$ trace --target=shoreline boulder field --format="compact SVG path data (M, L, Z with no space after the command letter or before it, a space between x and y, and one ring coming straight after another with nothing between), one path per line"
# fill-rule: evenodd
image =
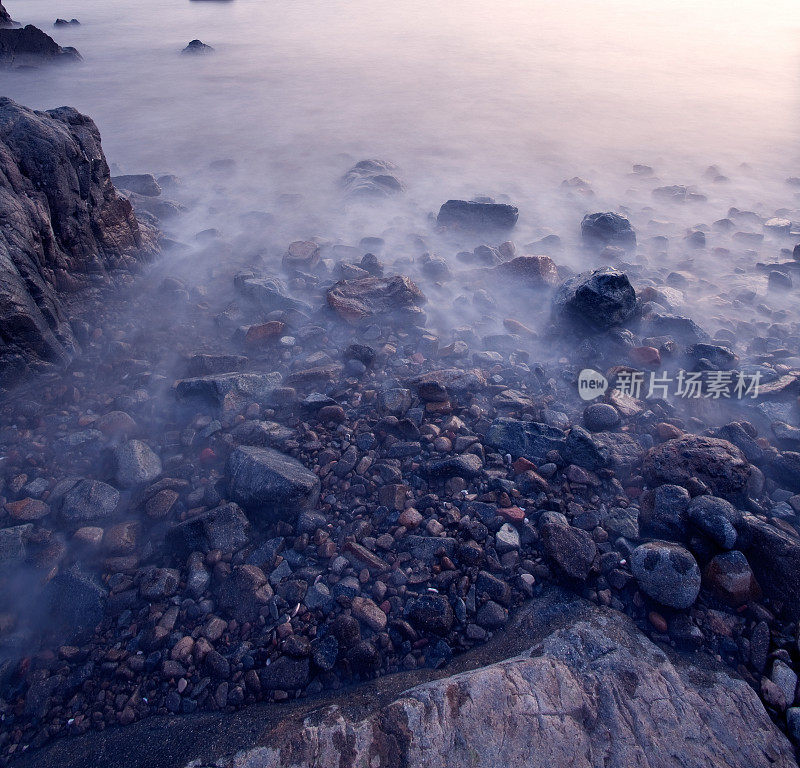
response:
M414 766L647 765L795 766L800 736L800 325L789 303L800 271L800 205L788 190L786 208L709 210L709 196L636 165L624 180L637 204L604 205L578 176L551 190L572 218L564 240L551 229L529 244L521 234L531 213L520 201L443 189L419 204L399 165L386 159L345 157L327 188L349 223L345 236L328 235L311 219L289 237L281 213L297 204L298 193L280 190L274 210L238 209L236 162L212 151L194 184L160 168L110 168L94 120L67 105L40 112L0 97L0 766L121 766L138 749L142 767ZM16 27L0 5L0 65L80 58L33 26ZM179 66L212 67L227 54L195 39L181 52L214 55ZM678 235L670 220L677 206L690 207L700 224ZM399 201L416 212L413 232L399 212ZM713 259L718 273L706 277L698 253ZM371 215L388 209L391 224L377 228Z

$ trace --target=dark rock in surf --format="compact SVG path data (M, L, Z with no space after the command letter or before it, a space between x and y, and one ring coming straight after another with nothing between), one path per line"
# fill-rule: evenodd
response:
M70 20L63 19L58 17L54 23L54 27L60 27L79 26L80 22L74 18Z
M470 230L505 230L513 228L516 224L518 219L518 210L515 206L504 204L458 200L449 200L441 206L437 219L438 224L447 227Z
M0 322L4 330L0 339L0 378L7 382L45 361L64 362L75 348L75 340L58 294L63 287L75 288L88 281L89 275L132 266L137 260L153 255L156 250L154 232L140 227L129 202L115 193L101 145L99 132L91 119L68 107L42 112L32 111L6 98L0 99L0 218L6 223L0 230Z
M76 49L71 47L61 47L47 34L33 25L28 25L22 28L6 27L0 29L0 68L34 67L47 63L80 62L82 58Z
M182 54L197 55L204 55L213 53L215 49L211 46L204 43L198 39L194 39L188 43L188 44L181 52Z
M629 220L613 212L586 214L581 223L581 234L585 243L594 246L616 245L628 249L636 247L636 235L630 224Z
M591 272L585 272L570 278L561 285L553 299L553 315L556 320L569 322L581 328L596 331L602 331L623 323L631 317L636 305L636 293L625 274L608 266Z

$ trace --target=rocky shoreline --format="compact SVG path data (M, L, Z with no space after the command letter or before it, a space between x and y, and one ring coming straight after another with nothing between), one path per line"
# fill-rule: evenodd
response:
M557 584L600 606L625 613L639 626L627 652L657 653L649 640L717 658L749 684L779 728L800 741L797 690L800 534L797 323L758 294L719 292L733 313L705 329L687 314L688 273L660 269L627 216L593 211L578 222L588 258L612 265L576 274L558 263L558 237L520 249L508 238L519 218L517 207L488 200L447 201L414 243L397 255L382 237L367 234L357 245L315 238L251 249L215 230L200 231L191 245L176 242L170 228L194 205L173 176L127 175L111 179L93 122L68 107L40 114L1 100L0 138L6 183L0 203L17 228L3 231L4 331L2 353L8 389L0 407L0 562L5 596L0 607L0 746L5 761L63 736L76 736L153 717L206 712L234 713L258 702L294 701L404 670L439 669L504 632L511 613ZM791 766L793 757L744 684L726 684L714 695L737 739L729 764L758 764L750 749ZM633 373L670 372L681 367L707 388L720 370L746 385L758 373L759 397L672 399L625 389ZM728 243L774 238L785 247L796 237L791 219L731 210L728 217L687 235L693 249L713 230ZM394 165L366 160L344 175L342 195L381 200L404 192ZM768 265L749 265L768 275L767 290L784 297L798 265L789 252ZM600 371L613 386L589 405L579 397L580 371ZM697 192L653 185L653 199L692 204ZM249 236L269 241L272 219L267 212L249 216ZM689 707L688 695L669 670L671 705ZM441 257L447 238L482 244ZM758 715L765 744L740 739ZM253 758L253 766L292 762L279 751ZM679 710L670 714L669 742L682 725ZM328 723L334 733L365 725ZM145 269L161 243L165 256ZM226 164L213 169L224 188Z

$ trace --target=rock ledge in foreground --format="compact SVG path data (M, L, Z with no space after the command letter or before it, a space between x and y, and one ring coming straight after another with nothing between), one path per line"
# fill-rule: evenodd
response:
M221 768L306 768L333 765L391 768L398 766L506 768L550 768L554 766L625 768L635 765L663 768L700 765L724 765L730 768L789 768L796 765L789 741L774 727L753 689L726 673L671 660L619 613L569 598L545 608L561 618L560 626L527 651L508 660L409 689L390 702L359 718L351 708L335 705L310 713L299 724L295 718L283 721L258 745L213 763ZM194 761L193 768L209 764Z

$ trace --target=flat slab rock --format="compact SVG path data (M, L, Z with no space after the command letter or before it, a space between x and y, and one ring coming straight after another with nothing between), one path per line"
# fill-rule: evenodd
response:
M354 768L421 766L428 768L494 767L521 768L564 766L579 768L646 766L651 768L716 765L748 767L796 765L790 744L771 722L755 693L743 682L722 671L692 666L667 656L619 613L574 600L560 612L569 619L518 657L414 687L366 715L358 716L345 706L333 705L312 713L299 722L290 719L281 724L260 744L213 764L225 768L270 768L344 765Z

